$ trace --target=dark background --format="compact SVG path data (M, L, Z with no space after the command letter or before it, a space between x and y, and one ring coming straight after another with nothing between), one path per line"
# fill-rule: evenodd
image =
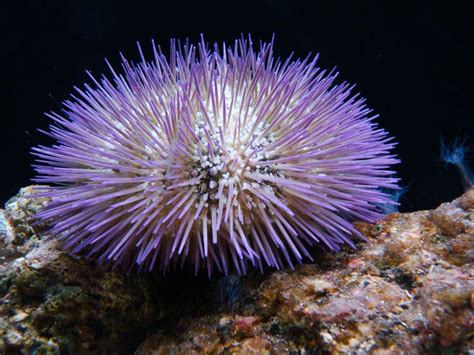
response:
M29 0L0 6L1 47L1 149L2 163L0 198L1 205L22 186L29 184L32 176L30 148L38 143L51 144L49 140L35 129L47 127L49 122L42 112L60 110L62 101L72 92L72 87L87 81L86 68L96 74L107 72L105 56L118 68L119 50L132 59L138 58L135 41L140 41L150 55L149 41L153 38L166 49L170 37L197 41L201 32L209 42L231 42L242 33L251 33L255 43L260 39L269 40L275 32L275 54L284 58L293 50L299 58L310 52L320 52L320 65L324 67L336 66L344 79L357 84L357 88L380 116L379 123L398 139L399 145L396 152L403 161L397 168L402 181L409 189L402 201L401 211L432 208L461 194L464 189L454 167L445 168L439 159L439 144L441 136L451 140L458 135L474 144L473 73L473 22L470 10L458 2L436 3L415 1L407 3L380 1L298 1L291 0L241 1L148 1L75 1Z

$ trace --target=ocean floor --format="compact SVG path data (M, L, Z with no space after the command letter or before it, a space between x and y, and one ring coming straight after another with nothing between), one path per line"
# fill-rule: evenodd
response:
M27 186L6 203L5 210L0 210L0 353L135 353L139 354L218 353L330 353L415 354L422 353L445 354L473 354L474 347L474 190L433 210L390 214L376 224L356 223L357 227L371 242L359 243L357 250L345 249L337 254L320 252L315 255L316 263L298 266L295 270L253 272L244 277L215 275L209 280L205 274L196 276L186 269L163 276L155 274L129 275L99 267L90 262L58 250L55 241L44 239L45 225L33 225L35 211L48 201L43 198L27 198L32 188Z

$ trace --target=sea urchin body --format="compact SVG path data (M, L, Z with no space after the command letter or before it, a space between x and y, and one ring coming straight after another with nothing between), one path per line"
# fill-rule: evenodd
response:
M53 184L40 193L53 199L37 216L51 224L51 234L57 236L64 248L122 267L165 270L188 261L194 264L196 271L205 266L210 274L214 267L226 273L233 268L244 274L248 265L280 267L311 258L311 246L319 244L336 251L345 243L353 246L352 236L361 236L350 223L354 220L373 221L380 217L378 205L391 202L380 188L396 188L396 179L390 169L398 160L389 152L394 145L385 131L378 128L363 100L352 94L348 83L334 84L336 73L318 69L315 59L278 61L272 57L272 44L261 44L259 51L254 51L250 40L241 39L231 48L214 46L210 51L205 44L177 46L172 40L170 61L153 45L154 61L147 63L140 49L141 61L137 65L123 59L123 75L113 72L113 80L92 78L95 86L77 90L80 95L65 103L65 113L48 115L55 121L48 134L59 143L51 147L36 147L38 181Z

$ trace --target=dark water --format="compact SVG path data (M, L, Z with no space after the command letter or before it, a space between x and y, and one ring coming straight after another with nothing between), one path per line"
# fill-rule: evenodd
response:
M255 41L261 38L267 40L275 33L275 54L284 57L294 50L297 57L303 57L309 52L319 52L322 67L338 66L342 78L358 84L357 88L381 117L379 122L397 138L399 145L396 151L402 161L397 170L408 191L402 199L402 211L431 208L460 194L464 190L455 168L445 169L439 160L440 137L452 140L457 136L468 137L474 143L473 81L473 56L472 41L474 30L467 5L421 1L406 4L366 1L320 2L283 0L223 2L189 1L141 1L135 2L99 1L50 1L32 0L5 4L0 12L2 72L2 138L0 142L3 160L2 177L0 201L4 202L33 177L29 149L38 143L49 144L49 140L37 132L37 128L46 128L49 123L42 112L61 109L60 102L68 97L73 85L80 85L87 80L86 69L98 74L107 71L103 58L108 57L113 65L118 66L120 50L130 59L137 59L136 41L141 41L150 55L148 42L153 37L166 51L169 37L197 39L202 32L209 42L230 42L242 33L251 33Z

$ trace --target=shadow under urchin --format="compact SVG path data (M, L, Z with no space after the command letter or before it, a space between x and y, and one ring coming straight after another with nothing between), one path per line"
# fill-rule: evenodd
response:
M37 182L52 185L39 188L37 195L50 197L52 201L36 215L51 226L50 233L64 249L130 270L168 270L188 262L194 265L195 271L206 268L209 276L214 268L226 274L231 270L244 275L249 266L280 268L311 259L310 247L318 244L337 252L344 243L354 248L353 238L365 238L351 225L354 220L373 222L382 216L379 206L394 203L382 189L398 189L392 166L399 161L390 152L395 144L386 131L378 127L364 99L352 93L353 85L334 82L338 73L317 68L317 56L299 60L287 59L283 61L273 57L273 42L263 43L255 51L251 39L242 38L230 46L216 44L210 49L202 39L197 46L171 41L169 60L153 43L153 59L147 62L139 46L141 61L136 64L123 59L122 72L118 73L111 69L113 79L91 77L94 86L86 85L64 103L64 112L47 114L54 122L47 133L58 144L33 148L36 159Z

